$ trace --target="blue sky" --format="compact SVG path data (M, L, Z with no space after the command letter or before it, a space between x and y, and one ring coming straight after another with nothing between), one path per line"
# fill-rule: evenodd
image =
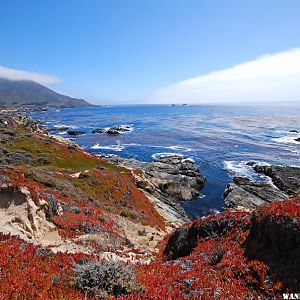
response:
M254 60L263 55L287 51L300 47L300 0L243 0L222 0L217 1L209 0L64 0L11 0L1 2L0 33L1 38L0 57L0 64L3 68L21 70L46 74L61 80L43 81L50 87L60 92L90 100L95 103L124 103L152 101L150 95L175 83ZM173 96L168 95L165 102L171 101Z

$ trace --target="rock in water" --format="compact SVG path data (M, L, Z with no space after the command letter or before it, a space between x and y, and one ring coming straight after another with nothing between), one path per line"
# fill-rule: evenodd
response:
M254 209L259 206L271 202L282 200L288 198L288 195L270 184L263 182L256 182L244 177L235 177L232 183L228 185L224 193L224 208L241 209Z
M67 134L70 135L80 135L85 134L85 131L75 130L70 130L72 131L67 131Z
M120 126L109 128L112 130L118 131L119 133L122 132L129 132L131 129L129 125L123 125L125 126Z
M270 166L262 165L264 166L259 165L255 165L254 170L259 173L263 173L265 175L270 177L275 185L281 190L290 195L300 193L300 168L295 167L283 166L276 166L272 165Z
M106 130L102 128L97 128L95 129L94 130L93 128L92 133L97 134L101 134L105 132Z
M109 134L114 135L119 134L119 131L117 129L111 128L107 130L106 133Z
M48 131L66 131L70 129L70 127L69 126L65 126L61 125L63 126L58 126L53 128L49 128Z

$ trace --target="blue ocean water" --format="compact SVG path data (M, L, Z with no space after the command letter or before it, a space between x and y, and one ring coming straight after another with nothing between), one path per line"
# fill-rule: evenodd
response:
M300 166L300 143L294 140L300 137L300 133L290 131L295 130L300 132L300 112L294 107L280 107L210 106L206 105L172 106L143 106L112 106L92 108L64 109L58 110L52 109L44 113L34 113L33 117L39 120L50 128L62 125L71 126L75 129L86 131L86 134L75 137L76 142L82 146L88 151L98 154L114 154L129 158L134 158L148 162L161 155L179 154L193 159L207 178L207 182L199 199L181 204L193 218L213 213L223 210L223 195L225 187L235 175L247 176L259 180L267 180L262 176L255 174L245 162L252 161L275 164ZM101 134L93 134L91 129L100 128L105 128L129 124L131 131L117 135ZM62 136L69 137L66 132L59 132Z

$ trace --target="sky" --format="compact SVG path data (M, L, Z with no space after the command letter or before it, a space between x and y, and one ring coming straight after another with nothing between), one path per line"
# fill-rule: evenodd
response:
M84 99L96 104L149 103L236 103L284 101L300 102L300 1L295 0L126 0L3 0L1 4L0 31L1 42L0 51L0 77L35 80L61 93Z

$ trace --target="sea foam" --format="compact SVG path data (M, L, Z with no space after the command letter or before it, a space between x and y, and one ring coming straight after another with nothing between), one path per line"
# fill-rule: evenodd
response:
M252 166L247 165L247 161L224 161L223 164L225 170L229 173L230 177L246 177L253 180L257 181L262 181L270 183L272 183L272 181L270 177L263 175L265 174L260 174L255 171ZM270 165L269 163L263 162L256 162L256 165Z
M98 143L97 143L91 147L91 149L96 150L110 150L119 152L123 151L125 147L124 146L120 144L114 145L103 146Z
M292 144L296 144L300 145L300 142L299 142L294 139L300 138L300 134L296 132L288 132L287 135L279 137L272 138L272 141L279 143Z

